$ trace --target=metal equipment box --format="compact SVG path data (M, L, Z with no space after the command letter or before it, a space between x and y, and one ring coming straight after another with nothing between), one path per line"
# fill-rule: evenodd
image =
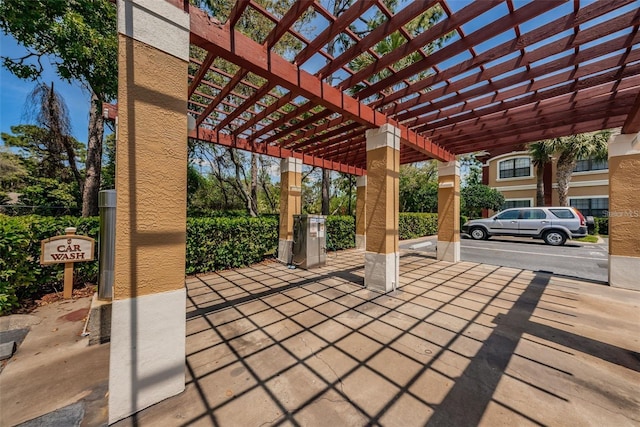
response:
M307 269L326 265L326 217L321 215L294 215L294 238L292 254L292 262L295 266Z

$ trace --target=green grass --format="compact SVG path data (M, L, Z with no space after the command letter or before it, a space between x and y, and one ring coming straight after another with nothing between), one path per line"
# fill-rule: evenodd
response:
M589 235L588 236L580 238L574 239L575 241L591 243L597 243L599 239L598 238L597 236Z

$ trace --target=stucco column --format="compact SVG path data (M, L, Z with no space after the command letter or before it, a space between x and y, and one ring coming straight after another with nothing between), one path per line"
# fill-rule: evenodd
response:
M365 221L366 225L365 286L369 289L382 292L388 292L398 287L399 273L398 231L400 134L400 130L386 123L378 129L367 130L366 135L367 165L366 200L366 208Z
M281 174L280 193L280 214L279 235L278 258L282 263L290 263L293 238L293 215L301 214L301 191L302 169L302 162L300 158L282 158L280 170Z
M437 259L445 261L454 262L460 261L460 170L458 161L444 163L440 163L438 169L438 229L437 252Z
M356 195L355 240L356 249L366 249L366 193L367 175L356 177L356 185L357 191Z
M117 193L115 263L111 332L109 378L109 424L185 390L185 286L187 127L187 107L186 103L189 50L189 15L167 2L154 0L118 0L118 93L119 113L116 158L116 189Z
M640 271L640 240L637 235L640 227L640 183L640 147L639 134L621 134L611 138L608 148L609 184L609 282L611 286L636 290L640 291L640 281L637 276Z

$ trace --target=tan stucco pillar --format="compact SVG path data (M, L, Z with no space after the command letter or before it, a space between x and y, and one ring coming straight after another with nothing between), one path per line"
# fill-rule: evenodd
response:
M460 170L458 161L444 163L440 163L438 169L438 229L437 252L437 259L445 261L454 262L460 261Z
M609 282L611 286L625 288L640 291L640 281L637 276L640 271L640 240L637 233L640 228L640 166L640 147L639 134L621 134L611 138L608 148L609 184Z
M388 292L398 287L399 273L398 231L400 134L400 130L386 123L378 129L367 130L366 135L367 164L366 201L366 212L365 216L366 230L365 275L365 286L369 289L382 292Z
M367 177L366 176L358 176L356 179L356 185L357 191L356 195L355 240L355 245L357 249L366 249L366 189Z
M187 107L186 103L189 43L189 15L167 2L152 0L118 0L118 99L119 109L116 160L116 183L117 199L116 216L115 273L112 312L109 377L109 424L185 390L185 286L187 127Z
M278 260L284 263L289 263L291 259L291 254L293 239L293 216L301 213L301 195L302 163L301 159L295 158L285 158L281 160L280 173L281 171L280 196L280 218L279 233Z

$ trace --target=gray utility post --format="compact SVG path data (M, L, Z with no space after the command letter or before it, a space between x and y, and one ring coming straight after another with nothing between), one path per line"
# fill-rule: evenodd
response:
M99 192L100 233L99 238L99 273L98 296L99 300L111 300L113 296L114 268L115 258L115 237L116 215L116 190L104 190Z

